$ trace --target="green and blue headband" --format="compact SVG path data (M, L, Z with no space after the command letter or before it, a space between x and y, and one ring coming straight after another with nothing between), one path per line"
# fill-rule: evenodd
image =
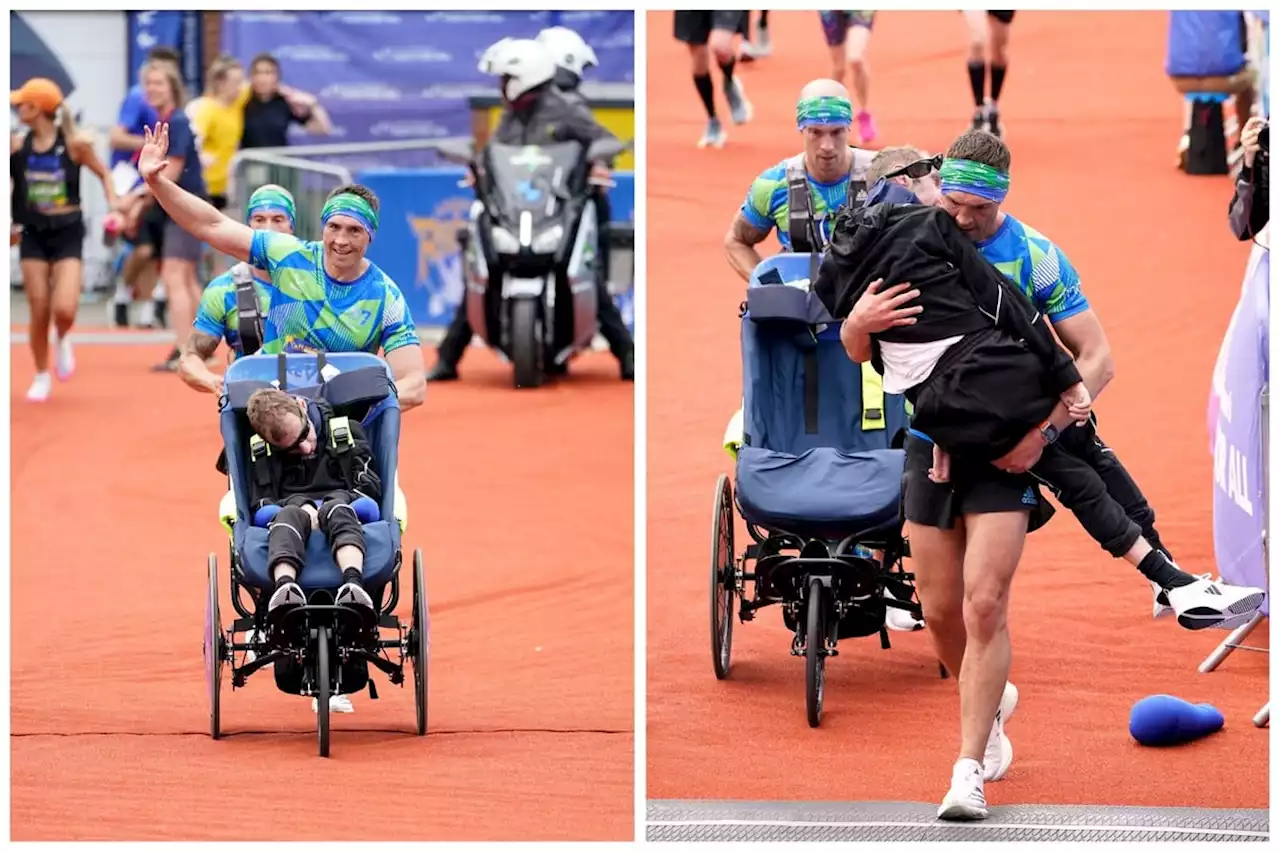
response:
M296 227L296 208L293 196L281 186L268 184L258 188L250 197L247 205L246 220L252 217L255 213L272 212L281 212L287 215L291 225Z
M378 214L367 200L352 193L341 193L334 196L327 201L322 209L321 220L322 228L332 217L340 215L352 218L365 228L372 241L378 229Z
M797 102L796 115L798 129L814 126L851 126L853 117L852 105L848 98L836 96L817 96L801 99Z
M1009 190L1010 178L1008 173L985 164L970 160L946 158L939 169L940 188L943 194L954 192L964 192L998 203L1003 202Z

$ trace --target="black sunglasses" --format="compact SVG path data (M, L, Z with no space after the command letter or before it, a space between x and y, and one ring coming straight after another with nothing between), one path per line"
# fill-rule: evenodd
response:
M916 161L883 176L887 179L904 175L913 179L920 179L926 177L933 171L940 169L944 158L940 154L933 157Z
M297 439L286 447L280 448L286 452L296 452L300 447L310 436L312 432L312 423L308 412L302 411L302 417L303 427Z

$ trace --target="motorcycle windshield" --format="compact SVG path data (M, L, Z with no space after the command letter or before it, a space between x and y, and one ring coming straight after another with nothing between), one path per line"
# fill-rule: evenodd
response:
M543 146L517 146L489 144L486 158L493 198L500 207L501 217L513 226L517 225L523 213L530 212L535 228L558 215L563 201L567 199L571 181L582 159L584 148L579 143L569 142Z

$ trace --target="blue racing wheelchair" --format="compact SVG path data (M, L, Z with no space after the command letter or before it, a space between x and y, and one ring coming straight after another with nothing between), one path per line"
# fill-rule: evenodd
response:
M412 618L407 626L394 613L400 594L401 528L395 513L395 484L401 412L390 370L382 359L366 353L252 355L237 360L227 369L220 405L220 425L225 449L218 468L230 477L236 515L230 526L230 594L238 618L224 631L219 614L219 580L216 554L209 554L207 615L204 643L212 738L219 739L222 668L229 665L233 689L244 686L250 674L271 665L280 691L315 698L320 756L328 757L330 746L330 696L357 693L367 685L371 698L378 698L368 667L382 670L393 684L404 686L406 661L412 663L418 736L426 734L428 705L429 617L421 551L413 551ZM267 620L267 603L272 586L267 557L268 529L259 525L250 509L250 478L265 471L256 462L271 450L249 427L246 412L248 398L256 389L273 386L299 396L324 399L334 408L330 426L335 440L342 439L342 417L360 422L369 438L385 492L376 511L361 516L366 545L363 583L376 605L377 619L365 621L356 611L333 603L342 578L322 533L314 531L308 542L306 563L298 579L309 601L275 621Z
M886 395L875 369L850 361L839 338L839 325L809 290L808 281L816 274L817 257L787 252L764 261L754 270L741 311L743 398L740 433L732 424L725 445L736 458L736 491L727 474L718 478L713 509L710 584L711 647L716 678L725 679L729 674L735 600L742 623L753 620L758 609L778 604L786 627L793 632L791 654L806 658L806 710L811 728L821 724L826 657L836 656L838 640L880 634L882 648L890 648L886 617L891 606L923 620L912 575L902 567L909 548L902 534L901 491L905 455L900 440L908 424L907 403L900 395ZM734 549L735 506L753 541L737 556Z

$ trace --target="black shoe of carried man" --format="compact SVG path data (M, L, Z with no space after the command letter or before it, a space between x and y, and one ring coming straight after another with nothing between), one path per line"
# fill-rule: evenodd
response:
M290 580L279 583L268 602L268 618L277 619L282 616L284 612L305 604L306 598L302 588L294 581Z
M453 381L458 379L459 375L456 366L440 361L428 372L426 377L428 382L445 381Z
M376 625L377 617L373 600L360 582L353 580L348 580L338 589L334 604L357 610L366 628Z

